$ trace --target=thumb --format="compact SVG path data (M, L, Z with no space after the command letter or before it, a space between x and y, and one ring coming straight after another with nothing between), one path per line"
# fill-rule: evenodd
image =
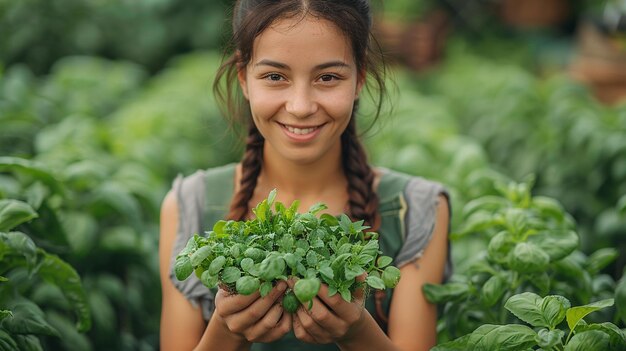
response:
M368 275L366 271L364 273L356 277L355 280L360 286L359 288L354 291L353 295L353 299L356 301L361 302L364 300L365 296L365 285L366 287L365 281Z

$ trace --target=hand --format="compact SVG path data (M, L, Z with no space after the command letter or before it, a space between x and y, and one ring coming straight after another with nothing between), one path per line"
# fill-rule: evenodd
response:
M352 302L348 302L343 299L339 293L336 294L331 297L328 296L328 286L322 283L320 289L317 295L313 300L313 304L310 310L305 306L301 305L293 316L293 328L295 336L304 342L322 344L333 343L348 339L353 336L364 323L364 300L365 298L363 288L356 289L352 297ZM357 277L357 281L365 281L366 274ZM289 284L292 289L296 281L289 280Z
M284 312L279 299L283 294L286 289L287 285L284 281L280 281L265 297L261 297L258 291L248 296L230 293L220 288L216 295L215 304L215 315L224 323L228 330L249 342L270 342L278 339L291 330L292 319L291 314Z

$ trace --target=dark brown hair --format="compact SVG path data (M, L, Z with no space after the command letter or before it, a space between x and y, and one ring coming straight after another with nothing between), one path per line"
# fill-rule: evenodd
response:
M292 18L302 19L309 15L329 21L337 26L348 39L352 48L358 72L366 72L373 80L366 83L365 89L376 102L374 121L379 117L385 92L385 69L380 49L371 34L372 18L368 0L239 0L235 5L233 13L233 33L222 64L218 71L213 88L216 97L224 114L228 116L234 125L247 125L248 131L242 165L241 187L232 199L228 219L243 220L249 211L249 202L253 195L262 166L264 139L252 121L250 115L250 107L241 92L237 79L238 69L246 66L251 61L253 44L256 37L278 20ZM355 117L358 105L356 101L348 127L341 136L343 169L348 180L349 214L353 219L362 219L375 230L379 227L378 198L373 188L374 174L367 161L366 153L357 133ZM371 87L369 83L374 83L375 87Z

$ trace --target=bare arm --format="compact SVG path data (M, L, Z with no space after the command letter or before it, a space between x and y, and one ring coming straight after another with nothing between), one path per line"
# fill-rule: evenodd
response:
M388 329L388 335L400 350L430 350L436 343L437 306L429 303L422 292L422 286L426 283L436 284L441 283L447 258L447 235L449 220L448 200L445 196L440 195L435 226L433 230L433 236L423 255L416 264L407 264L400 269L402 278L395 289L390 309L390 315Z
M162 307L160 329L160 342L161 350L192 350L198 343L206 327L200 309L194 308L191 304L176 288L171 281L169 276L170 268L170 260L176 236L178 223L178 208L175 195L170 191L164 199L161 210L160 227L159 254L160 275L162 291Z

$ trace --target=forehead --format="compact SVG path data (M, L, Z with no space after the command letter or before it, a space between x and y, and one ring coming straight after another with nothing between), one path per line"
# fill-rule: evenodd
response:
M327 20L309 16L304 18L282 19L276 21L255 39L253 50L252 63L264 59L272 59L284 62L312 63L321 61L336 60L342 60L349 64L353 63L353 55L350 43L345 34L333 23Z

